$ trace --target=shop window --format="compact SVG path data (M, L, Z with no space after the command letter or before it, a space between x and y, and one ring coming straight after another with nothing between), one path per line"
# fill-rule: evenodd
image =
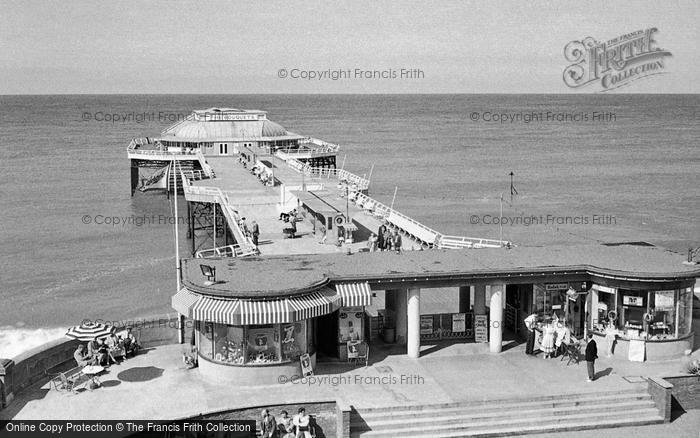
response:
M280 338L279 325L262 325L258 326L251 326L247 328L247 350L248 358L247 363L254 364L262 364L280 362L281 355L280 348L281 343Z
M671 290L669 291L658 291L649 293L648 331L649 335L657 339L662 339L675 334L675 291Z
M213 359L213 323L207 322L199 322L199 346L198 348L199 354L206 358Z
M677 305L678 327L676 333L679 338L690 334L691 330L691 325L693 317L692 314L692 301L693 297L692 288L680 289Z
M344 343L350 341L359 341L363 340L363 325L364 313L362 307L345 307L340 310L339 315L339 342Z
M215 361L233 364L243 364L245 360L245 352L244 331L243 327L230 326L222 324L216 324L214 330L214 337L215 341L214 345Z
M620 290L619 293L622 306L622 311L620 316L620 326L625 329L625 333L629 336L634 338L645 332L645 315L647 312L648 300L648 291L640 291Z
M298 360L301 355L307 352L307 320L293 323L281 325L281 343L282 361L289 361Z

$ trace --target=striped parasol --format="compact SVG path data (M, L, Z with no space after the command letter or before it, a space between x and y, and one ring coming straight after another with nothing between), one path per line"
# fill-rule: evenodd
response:
M72 327L67 331L66 336L82 341L89 341L97 337L98 338L106 337L115 331L115 327L106 325L99 323L84 322L78 326Z

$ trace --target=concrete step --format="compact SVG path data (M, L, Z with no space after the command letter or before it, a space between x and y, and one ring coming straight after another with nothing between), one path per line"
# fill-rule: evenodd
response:
M507 410L494 408L493 410L482 412L474 412L470 410L452 408L444 411L429 411L417 416L413 414L405 414L398 417L394 415L369 418L351 417L351 430L369 430L376 431L399 428L409 422L413 426L428 424L432 426L447 424L454 424L492 420L516 421L524 417L532 417L542 419L552 418L585 413L590 415L604 413L612 409L620 411L635 412L646 409L656 409L655 404L651 399L643 400L629 401L610 403L599 403L587 405L573 405L566 407L539 407L531 406L524 409Z
M471 422L467 421L441 425L418 425L407 422L403 427L377 431L353 431L352 437L371 438L387 438L404 436L433 438L446 437L479 437L520 435L530 433L538 433L616 427L662 423L663 419L655 408L635 410L632 419L629 411L619 412L610 412L603 418L593 417L588 413L542 418L527 418Z
M465 431L459 430L424 433L419 433L408 431L394 432L382 435L370 435L369 432L351 433L351 438L380 437L399 437L426 438L447 438L470 437L476 438L518 436L539 433L547 433L573 431L611 428L639 426L663 423L663 418L658 415L636 416L632 418L594 419L552 424L544 423L528 426L515 426Z
M649 395L645 390L635 389L609 392L593 393L584 393L564 395L554 395L528 398L498 399L478 401L452 402L439 404L417 405L397 405L384 408L368 408L356 407L356 412L364 418L381 417L385 418L389 415L408 415L412 416L427 413L438 413L450 409L466 409L486 411L521 408L525 406L540 406L561 407L582 405L588 403L595 403L620 400L625 401L650 399Z

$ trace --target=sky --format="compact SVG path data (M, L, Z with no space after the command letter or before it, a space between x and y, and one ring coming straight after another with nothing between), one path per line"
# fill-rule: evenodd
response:
M665 74L640 80L615 92L654 93L697 93L700 89L696 73L700 64L700 54L696 48L700 35L700 1L639 1L634 3L601 1L346 1L160 1L78 1L0 0L0 94L261 93L564 93L593 91L566 87L561 77L569 63L563 56L565 44L589 36L604 41L636 30L657 27L656 44L673 54L665 59ZM413 78L365 78L364 70L400 74L402 68L415 73ZM311 72L348 71L348 78L301 78Z

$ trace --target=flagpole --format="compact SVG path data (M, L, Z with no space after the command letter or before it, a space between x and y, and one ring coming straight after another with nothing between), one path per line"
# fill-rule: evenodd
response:
M390 210L393 210L393 208L395 200L397 193L398 188L396 185L395 190L392 200L390 208Z
M178 220L177 178L178 178L176 167L176 161L173 157L173 171L175 172L174 187L174 200L175 232L175 244L176 266L176 276L177 292L181 291L181 269L179 253L179 243ZM185 318L183 314L178 314L178 340L181 345L185 342L185 336L184 332L185 326Z

